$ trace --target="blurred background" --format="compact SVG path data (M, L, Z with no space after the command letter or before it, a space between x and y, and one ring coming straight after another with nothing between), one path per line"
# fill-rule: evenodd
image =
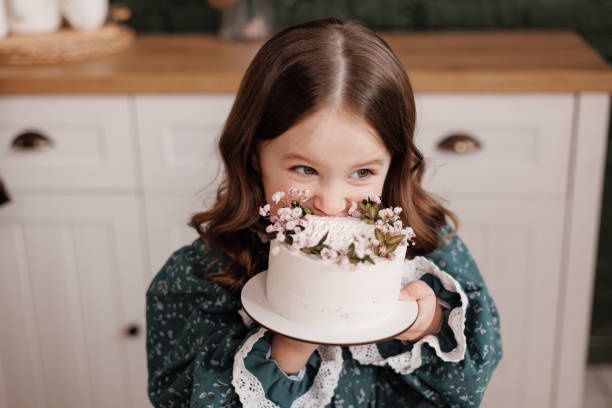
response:
M75 329L67 323L71 330L96 333L102 347L112 347L116 352L106 365L88 359L86 350L97 348L97 341L74 341L82 348L73 378L85 378L84 373L91 369L92 383L102 384L99 390L112 390L118 386L126 387L117 367L130 371L128 377L134 382L143 382L144 376L143 364L145 356L130 357L144 351L142 316L132 317L141 313L143 288L171 251L193 239L193 232L185 228L186 214L200 206L201 202L193 203L193 186L201 181L203 151L211 162L215 161L213 141L232 102L232 95L189 95L179 76L172 76L173 60L166 61L154 66L150 72L129 54L135 49L146 59L156 60L155 53L167 51L156 49L154 42L144 42L130 50L135 32L136 41L148 35L194 35L178 53L193 50L193 60L215 60L208 55L195 55L199 52L218 52L225 45L242 51L234 53L243 57L232 60L243 64L255 49L247 44L259 44L275 32L303 21L332 16L342 19L355 19L363 21L377 31L389 32L432 33L465 31L486 33L500 30L552 32L567 30L575 32L609 64L612 60L612 1L600 0L496 0L381 0L377 1L355 0L325 1L271 0L123 0L110 0L110 14L106 15L106 0L96 0L97 8L93 17L86 16L87 0L64 1L74 5L73 11L81 7L81 15L64 11L64 20L75 28L86 29L94 35L101 24L118 22L132 29L132 34L125 31L104 31L105 35L115 38L116 55L104 56L111 53L109 48L97 39L88 40L91 60L84 55L64 55L65 62L48 62L59 54L45 54L39 44L29 38L9 35L4 39L0 38L0 78L11 91L4 90L0 104L0 205L4 199L12 199L6 206L0 206L0 252L1 284L5 287L0 289L0 309L4 309L1 317L12 324L28 319L17 313L22 298L9 287L17 282L23 287L32 286L32 293L42 294L51 286L61 283L62 288L33 307L23 312L23 316L54 317L79 304L79 293L93 294L91 304L83 303L84 315L100 319L113 313L119 317L105 326L93 327L82 324ZM526 231L534 235L529 237L548 241L543 235L567 232L567 224L547 230L552 220L556 223L565 219L567 193L564 189L557 197L563 207L547 206L554 200L544 194L540 196L524 194L519 211L532 209L533 224L543 221L531 231L531 225L521 224L515 228L496 225L494 217L488 218L487 211L495 213L495 206L499 205L500 213L513 215L513 200L483 201L481 208L476 200L459 198L456 203L468 211L457 210L459 216L465 215L465 236L460 230L482 269L498 274L493 281L505 313L522 313L526 310L514 305L512 296L508 295L511 287L527 288L533 282L527 277L516 278L525 286L512 286L512 279L501 276L507 271L513 271L523 264L512 257L511 250L522 251L530 273L543 265L530 251L529 243L509 245L507 259L500 242L499 248L487 247L487 240L504 239L515 242L523 238ZM583 407L600 408L612 406L612 150L610 146L612 132L608 126L605 170L601 206L601 216L598 230L596 264L588 345L588 368L585 378ZM27 390L30 382L44 384L44 379L58 381L50 367L60 366L65 362L54 355L71 354L74 343L67 343L61 353L47 345L60 345L65 341L54 323L42 324L40 328L32 328L27 322L14 331L15 335L5 332L0 345L0 374L0 408L4 408L9 398L3 399L3 384L17 384ZM535 91L535 95L528 95L523 99L499 92L502 97L492 96L491 112L511 106L509 116L492 116L509 126L499 134L490 133L498 141L516 130L509 127L513 114L529 119L540 114L542 123L548 121L540 130L550 133L560 129L567 137L567 148L576 129L570 130L571 120L563 117L565 112L569 118L574 113L574 99L580 92L565 91L558 99L554 92ZM35 368L42 360L47 366L47 371L42 374L24 370L8 381L8 372L2 373L3 367L20 366L21 333L35 334L39 332L56 336L48 341L32 340L23 356L34 354L34 342L40 341L41 357L30 357ZM562 401L549 396L546 390L539 393L527 385L529 369L520 364L540 364L540 360L526 361L527 357L508 362L508 377L522 383L516 389L531 389L533 393L525 396L525 400L550 402L550 406L569 406ZM109 73L130 71L150 73L149 83L139 82L139 76L125 76L147 91L135 96L130 91L98 92L105 95L88 95L88 85L100 89L115 86L112 78L104 77ZM32 395L47 395L53 401L62 401L61 406L78 406L78 401L87 400L89 391L94 396L96 386L89 389L83 379L81 395L67 396L63 393L46 390L44 385L38 385ZM22 41L18 45L32 46L41 58L48 58L47 64L19 62L11 66L11 58L17 55L12 47L16 41ZM39 128L48 127L48 134L72 143L71 148L58 142L56 156L44 133L30 132L26 126L31 118L37 118ZM46 88L45 78L62 78L78 95L55 95ZM499 154L502 159L522 166L518 142L504 155L505 144L494 145L490 154ZM40 283L24 281L26 275L12 276L9 272L27 263L24 259L38 250L36 260L29 265L31 276L38 276ZM434 92L433 96L426 96L423 100L425 108L451 110L457 101L450 96L450 104L442 98L438 99ZM50 159L38 168L34 158L15 152L36 149L38 145L51 153ZM70 282L77 272L63 272L71 268L75 271L88 270L95 272L91 282L84 280L78 285L92 284L90 288L71 286ZM130 405L117 396L113 406L137 406L145 399L143 389L134 390ZM426 142L443 129L425 116L423 134ZM164 84L175 82L180 91L173 95L167 87L160 91L155 86L156 74L165 75ZM532 327L525 316L513 316L501 327ZM536 246L556 255L567 248L560 246L561 238L551 237L552 245ZM485 96L480 102L467 96L464 102L476 105L464 105L466 112L472 107L483 108L489 104ZM116 154L122 164L112 168L109 173L104 166L107 152L110 157ZM495 160L477 157L477 173L484 173ZM145 270L143 282L123 280L133 270ZM483 135L488 131L472 108L473 117L468 118ZM186 83L203 78L190 70L195 64L179 73L187 77ZM99 226L108 220L126 229L110 232ZM105 245L104 250L115 251L118 260L107 261L105 251L96 252L93 248ZM116 141L104 147L101 137L104 132L118 135ZM559 60L550 64L562 67L571 66L572 62L564 61L564 51L561 47ZM13 4L13 10L34 0L4 0L4 4ZM513 392L502 389L506 386L498 383L493 395L509 395ZM64 292L74 296L67 305L57 306ZM32 406L45 406L40 397L27 396ZM509 399L504 406L502 401L489 401L489 407L511 406L514 402ZM561 162L572 154L555 145ZM548 267L553 275L563 268L554 266L560 260L554 259ZM207 35L215 40L198 45L198 35ZM11 246L23 238L25 243L23 253ZM554 360L561 347L556 342L549 353ZM551 373L562 365L553 361L544 371ZM116 340L119 336L136 340L126 346ZM117 306L95 309L111 298ZM91 177L87 172L99 164L102 171ZM87 256L97 260L95 269L84 262ZM560 320L542 323L553 331ZM552 390L557 382L545 379L541 382ZM63 159L75 168L63 168L55 174L56 167L63 167ZM573 170L570 165L553 170L569 173ZM215 71L216 66L207 62L202 70ZM109 150L100 153L93 147L96 143ZM88 81L95 82L100 77L104 78L103 85L91 85ZM19 30L34 33L35 29L22 25ZM79 258L79 245L86 249L84 258ZM32 295L34 300L25 299L23 304L36 304L36 296ZM519 346L511 351L511 356L519 355L521 351ZM60 26L61 21L59 17L53 22L56 31ZM563 175L561 186L566 188L568 175ZM518 336L536 336L533 332L520 332ZM101 233L109 235L107 241L98 240ZM57 243L64 239L71 244L66 247ZM119 331L121 335L107 336L109 331ZM90 214L99 213L100 219L90 219ZM52 270L59 273L58 278L47 272ZM611 108L604 114L609 122ZM101 277L113 270L113 277ZM215 169L209 166L206 171L214 174ZM498 272L498 263L507 263ZM93 129L94 125L100 127L98 135ZM71 316L78 320L82 316L77 313ZM462 124L460 112L455 119ZM446 176L452 173L452 167L448 167ZM130 356L125 363L120 356ZM49 37L40 37L41 41L49 41ZM202 141L204 132L210 139ZM530 114L541 108L543 113ZM218 38L224 45L220 46L215 42ZM537 351L530 350L531 355L537 356ZM523 297L532 300L532 293ZM4 30L0 19L0 34ZM64 382L66 389L73 385ZM20 87L30 89L22 93ZM555 288L556 283L545 282ZM438 181L445 176L441 171ZM126 310L135 312L130 317ZM44 229L38 222L44 220ZM527 190L518 193L535 193ZM31 95L31 88L38 91ZM539 126L539 119L532 119ZM556 319L563 312L555 313ZM572 47L576 44L568 44L568 50ZM574 54L568 51L568 59ZM569 271L571 275L581 271ZM557 298L553 296L552 300L557 304ZM542 340L541 344L553 344ZM78 80L71 81L75 74ZM539 343L530 340L530 345ZM102 395L111 395L97 390ZM603 87L610 90L610 84ZM59 254L63 250L63 259ZM430 147L435 148L433 141Z

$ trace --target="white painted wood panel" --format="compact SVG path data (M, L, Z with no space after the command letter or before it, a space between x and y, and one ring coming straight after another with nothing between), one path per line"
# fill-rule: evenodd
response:
M181 247L189 244L198 237L197 231L186 224L193 213L202 211L210 206L214 200L210 197L206 198L191 196L178 196L156 195L151 194L146 196L145 201L148 232L148 241L151 267L149 279L152 279L161 268L172 253Z
M215 190L219 180L217 175L221 175L223 170L218 155L217 143L223 126L233 103L234 95L222 95L140 96L135 96L138 130L142 152L144 187L146 192L169 192L185 194L193 194L203 189L209 191Z
M2 367L2 362L0 358L0 408L8 408L8 407L7 395L4 383L5 384L3 376L4 371Z
M115 189L133 189L139 184L137 174L137 155L134 149L135 137L130 129L127 96L11 96L0 98L0 171L10 191L42 191L53 188L72 189L110 188ZM48 149L17 151L11 148L14 139L28 129L42 134L52 140L52 146Z
M499 310L502 335L503 359L494 374L484 399L483 407L550 407L553 382L552 372L554 361L557 357L554 347L556 340L556 317L560 314L557 306L561 265L560 253L563 240L564 203L560 201L539 201L450 198L449 207L460 216L459 234L474 257L485 282Z
M583 383L587 357L589 333L597 257L597 244L600 222L602 191L604 183L607 140L609 125L610 95L602 93L581 93L578 98L572 160L569 185L568 202L569 210L565 220L565 242L564 249L561 253L563 262L561 294L563 301L558 304L562 314L558 322L559 340L557 346L559 357L555 370L556 375L555 388L557 392L555 396L555 406L565 408L577 407L582 403Z
M146 360L144 338L145 319L144 312L144 277L145 265L140 205L135 198L16 196L10 204L0 208L0 298L2 326L12 328L1 332L0 353L8 405L23 407L110 407L146 406ZM131 322L141 326L141 336L134 338L125 337L124 330Z
M574 95L567 94L416 94L417 116L415 140L424 153L428 169L424 183L436 191L491 194L563 199L566 190L570 143L573 119ZM481 142L481 150L469 153L450 153L438 149L438 142L455 133L464 133Z

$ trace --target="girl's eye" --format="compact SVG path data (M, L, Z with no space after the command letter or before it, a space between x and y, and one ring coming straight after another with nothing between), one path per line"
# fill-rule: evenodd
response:
M360 169L356 171L352 173L351 172L351 176L355 175L354 177L363 179L364 178L368 177L371 173L372 172L368 169Z
M294 166L292 169L292 170L304 175L312 175L316 174L316 170L313 168L308 166L304 166L300 165L301 166Z

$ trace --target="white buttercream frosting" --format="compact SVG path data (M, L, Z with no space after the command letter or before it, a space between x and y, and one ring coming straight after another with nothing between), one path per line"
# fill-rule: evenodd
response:
M350 217L324 217L311 215L308 219L305 229L292 235L294 240L305 240L309 238L313 241L312 245L316 244L327 234L325 243L335 250L342 252L346 251L351 243L355 243L356 251L365 251L367 244L366 237L374 238L374 233L375 225L364 222L356 218Z
M306 254L274 239L271 244L266 286L268 301L276 312L295 322L318 327L352 328L373 324L389 315L396 310L400 290L403 265L406 249L406 245L398 246L394 260L373 256L375 264L359 263L344 267L315 255ZM361 245L368 241L363 239L355 241L355 235L363 234L373 238L375 226L351 217L321 217L311 216L305 230L295 234L294 239L303 239L310 238L316 244L328 233L325 243L334 249L343 252L352 242Z

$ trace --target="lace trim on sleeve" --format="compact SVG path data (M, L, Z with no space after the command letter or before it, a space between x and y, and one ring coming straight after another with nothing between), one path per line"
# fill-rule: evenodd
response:
M320 346L317 350L322 359L321 364L310 389L294 401L290 407L294 408L324 406L330 402L338 383L340 372L342 368L342 349L337 346ZM244 360L254 345L266 332L266 328L261 328L250 336L236 353L234 360L232 384L243 406L248 408L252 407L261 408L278 407L277 404L267 399L261 382L245 367Z
M420 278L429 272L439 279L445 289L459 294L461 299L461 305L451 310L447 321L454 335L457 345L454 349L448 352L442 352L440 346L438 338L434 335L426 336L414 344L412 350L384 359L375 344L348 347L354 358L362 364L381 366L387 364L400 374L409 374L421 366L422 362L421 354L423 344L427 343L434 349L438 357L447 362L458 362L464 358L466 347L466 338L464 333L465 325L465 317L468 303L468 299L458 282L449 274L440 270L436 264L423 257L416 257L411 261L405 261L403 285L412 280Z
M341 370L343 365L342 350L339 346L318 346L317 351L321 357L322 361L316 376L310 389L292 403L291 408L304 408L327 405L331 400L334 394L334 391L337 386Z

